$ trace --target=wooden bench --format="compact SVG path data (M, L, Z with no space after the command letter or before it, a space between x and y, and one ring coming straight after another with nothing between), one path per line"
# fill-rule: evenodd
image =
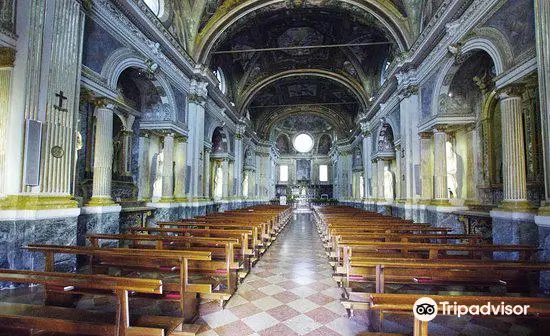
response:
M101 247L101 241L110 241L114 240L123 243L123 247L143 249L151 248L161 250L182 250L205 251L212 253L212 261L199 261L189 260L188 267L190 273L196 272L217 278L222 278L225 283L225 288L220 290L215 290L212 294L204 295L219 300L222 305L231 297L236 290L237 282L237 274L240 268L240 263L235 261L234 250L234 245L239 241L235 238L224 238L180 236L140 235L116 234L88 234L87 237L92 247Z
M490 296L458 296L436 295L429 295L438 305L438 314L443 315L448 315L448 311L443 311L441 302L448 302L452 305L455 301L459 305L469 306L476 305L485 305L489 302L499 305L502 301L506 305L511 305L530 306L527 310L527 316L544 317L550 316L550 298L522 297ZM372 310L378 311L380 315L379 321L381 321L384 313L408 313L412 315L414 304L417 300L426 295L420 294L370 294L369 307ZM414 318L413 336L428 336L428 323ZM481 318L487 316L498 316L496 315L480 315L475 316Z
M385 283L432 285L453 285L462 284L486 286L491 285L505 286L511 288L523 288L528 285L527 276L529 272L538 272L550 269L550 263L504 261L494 260L443 260L375 259L363 259L356 261L352 261L346 275L348 283L360 281L375 281L375 293L384 293Z
M212 252L194 251L162 250L118 248L106 248L71 246L45 245L30 245L24 248L32 252L45 253L45 271L54 271L54 259L56 254L69 254L86 257L88 261L87 266L82 269L90 274L110 274L113 268L123 276L130 277L160 278L163 282L164 292L162 296L153 296L165 300L178 301L185 321L193 321L198 315L198 302L197 294L210 294L215 286L212 282L204 281L201 274L195 274L192 278L188 266L190 261L212 261Z
M183 320L179 318L156 316L133 316L129 314L129 307L128 292L133 292L149 294L162 294L163 286L160 280L117 277L101 275L93 275L0 269L0 281L31 284L44 284L47 290L58 290L67 293L93 293L97 295L115 295L117 299L116 313L106 313L61 307L1 302L0 307L0 330L5 329L40 330L54 332L70 332L79 335L171 335L181 335Z

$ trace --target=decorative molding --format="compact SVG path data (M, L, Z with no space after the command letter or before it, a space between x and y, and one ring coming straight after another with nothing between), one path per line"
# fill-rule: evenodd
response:
M0 47L0 67L12 67L14 66L16 50L14 48L6 47Z

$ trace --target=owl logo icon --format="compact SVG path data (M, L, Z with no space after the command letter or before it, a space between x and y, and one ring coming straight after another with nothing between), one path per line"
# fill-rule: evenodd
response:
M414 303L413 310L414 316L419 320L427 322L433 320L437 315L437 303L432 299L428 297L421 297Z

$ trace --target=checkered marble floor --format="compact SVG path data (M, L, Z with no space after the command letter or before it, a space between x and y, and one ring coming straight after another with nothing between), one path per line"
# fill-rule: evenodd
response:
M370 329L368 315L364 312L356 312L354 317L348 318L340 302L342 291L332 279L332 271L310 213L294 213L293 219L256 265L223 310L214 301L201 304L201 318L195 323L202 324L199 336L242 336L251 335L274 336L309 335L328 336L357 335ZM473 319L466 317L437 317L430 325L429 335L458 335L485 336L514 335L550 335L549 328L539 321L504 318L481 318ZM411 335L413 330L412 315L386 315L383 324L383 331Z
M348 319L339 300L342 292L331 278L332 270L329 264L320 239L309 213L297 213L289 224L255 266L223 310L214 302L202 303L201 308L201 317L197 323L202 324L201 336L230 335L234 336L257 335L273 336L310 335L354 335L367 329L366 322L359 319Z

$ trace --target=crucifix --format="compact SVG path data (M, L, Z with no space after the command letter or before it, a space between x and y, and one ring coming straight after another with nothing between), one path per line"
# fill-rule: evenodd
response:
M61 92L55 94L56 98L57 96L59 100L57 107L55 104L54 107L55 108L59 110L67 110L63 108L63 101L67 99L66 95L65 97L63 91L59 91Z

